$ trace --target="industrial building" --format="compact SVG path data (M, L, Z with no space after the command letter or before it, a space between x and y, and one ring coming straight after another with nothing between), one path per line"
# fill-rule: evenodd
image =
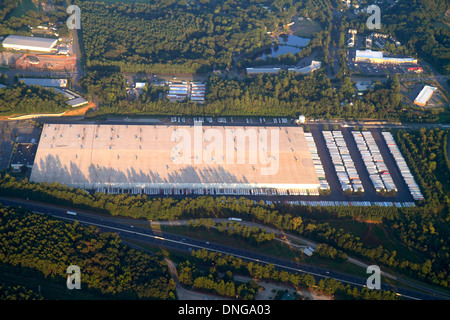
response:
M417 64L417 59L409 57L399 57L387 55L383 52L379 51L365 50L356 50L354 61L357 62L362 62L380 64L405 64L403 63Z
M68 79L60 79L38 78L19 78L19 81L23 82L26 85L36 85L41 86L48 89L52 89L59 93L63 95L68 99L67 102L71 107L79 107L88 103L89 102L78 94L70 90L66 89L68 83Z
M67 101L67 104L74 108L79 107L81 106L89 103L88 101L80 96L76 97Z
M57 51L57 54L62 55L68 55L69 53L69 48L64 46L60 47L59 47Z
M24 84L29 86L34 85L36 85L44 87L66 87L68 83L68 79L61 79L41 78L19 78L19 82L23 82Z
M294 194L317 195L320 184L302 127L274 127L253 126L249 127L229 126L171 125L121 125L99 124L45 124L41 136L30 180L34 182L58 182L72 187L112 193L126 192L152 194L226 194L233 195ZM222 144L217 141L216 137L223 137ZM213 134L214 143L210 142ZM251 141L252 135L257 138Z
M421 106L425 106L427 103L431 98L433 94L437 89L436 87L432 87L427 85L425 85L414 101L414 104Z
M281 70L281 68L275 67L259 67L253 68L248 67L250 68L246 68L247 75L253 75L269 73L270 74L275 74L280 72Z
M2 44L5 49L20 50L24 50L44 52L51 53L58 41L58 39L37 37L20 36L16 35L10 35L3 40Z
M195 101L201 103L203 103L205 99L206 85L203 83L191 83L190 95L190 99L191 101Z
M293 71L298 73L302 73L304 74L312 72L321 68L321 62L319 61L315 61L313 60L310 65L300 68L296 67L292 68L288 68L289 73L291 71Z

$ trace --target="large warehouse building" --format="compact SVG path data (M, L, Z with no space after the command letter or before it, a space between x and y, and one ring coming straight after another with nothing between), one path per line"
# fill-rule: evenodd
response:
M433 94L437 89L438 88L426 85L425 85L418 95L414 101L414 104L424 107L431 98Z
M22 36L14 35L10 35L4 39L2 43L5 49L22 50L36 51L43 52L47 52L47 53L51 52L55 45L57 44L58 40L56 39L37 37Z
M400 57L396 56L388 55L383 52L379 51L365 50L356 50L355 55L355 62L362 62L380 64L417 64L417 59L409 57Z
M302 127L249 127L186 125L181 126L163 125L55 124L45 124L41 136L30 180L34 182L58 182L73 187L91 190L115 193L127 192L153 194L285 194L306 194L317 195L320 185Z

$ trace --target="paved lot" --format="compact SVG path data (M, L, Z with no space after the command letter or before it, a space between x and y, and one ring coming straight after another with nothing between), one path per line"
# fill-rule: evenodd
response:
M427 74L426 67L420 62L417 64L410 63L398 64L381 64L360 62L354 63L353 61L349 61L347 64L350 70L355 74L359 73L363 75L379 76L383 76L391 74L399 74L400 76L411 75L417 75L412 71L408 71L408 68L413 67L422 67L423 71L423 74Z
M356 168L365 190L364 194L360 196L356 195L350 196L343 193L340 186L335 169L331 161L331 157L327 149L320 127L316 126L310 128L316 142L316 146L324 168L326 177L331 189L331 193L329 196L311 197L307 200L340 201L375 201L408 202L413 200L400 174L392 156L391 156L384 140L381 136L380 130L372 129L371 131L389 170L399 191L396 197L384 197L377 194L373 185L369 178L367 170L364 164L360 153L352 136L350 128L341 128L345 140L351 156L355 164Z
M258 200L284 201L299 200L324 201L353 201L390 202L413 202L412 198L406 185L399 172L398 168L385 143L381 135L381 129L370 129L383 157L391 175L398 189L398 194L394 197L384 197L377 194L369 178L360 154L352 137L350 128L338 127L342 132L359 175L363 184L365 190L364 194L360 196L354 195L353 196L345 195L341 190L334 167L331 162L331 158L325 144L320 125L310 125L311 131L315 140L319 155L323 164L327 180L331 188L331 194L327 196L308 196L304 195L290 196L251 196L249 197ZM9 162L13 148L12 142L18 135L21 141L28 142L34 138L38 140L40 135L40 130L29 121L13 122L0 122L0 170L4 170ZM248 127L254 125L259 126L262 124L266 126L280 126L280 118L277 119L276 124L272 117L261 118L262 123L260 123L260 118L249 118L247 123L246 118L234 118L232 123L230 117L225 117L228 122L219 124L223 126L243 125ZM210 123L205 119L204 126L217 125L217 118L213 118L214 123ZM286 119L288 123L283 123L282 126L292 126L290 119ZM193 119L186 119L186 123L179 123L185 125ZM170 118L166 119L170 124Z
M23 143L31 142L32 139L39 140L40 133L40 129L35 126L34 122L30 121L0 121L0 170L6 170L10 161L14 147L14 142L25 142Z

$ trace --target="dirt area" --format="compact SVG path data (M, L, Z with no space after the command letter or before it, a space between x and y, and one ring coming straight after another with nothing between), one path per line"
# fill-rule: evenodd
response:
M64 55L52 55L38 54L34 55L26 54L21 57L17 59L12 68L20 70L41 71L76 71L76 57L72 56L68 57Z
M91 109L95 108L95 104L92 102L90 102L90 103L82 107L78 108L74 110L67 111L64 115L66 116L70 116L85 115L88 110Z
M332 300L332 297L323 295L319 295L311 291L304 289L295 288L291 286L279 284L267 281L256 280L257 283L264 288L264 289L259 292L256 297L256 300L273 300L278 290L279 291L286 291L290 294L294 294L295 292L300 295L310 300ZM253 279L249 277L235 275L234 280L242 282L247 282Z
M287 292L293 295L296 291L298 295L300 295L310 300L332 300L332 297L328 296L320 295L305 289L297 289L291 286L277 284L267 281L256 280L257 283L264 288L256 295L256 300L273 300L277 292L278 291ZM168 264L169 270L173 277L176 283L176 291L179 300L230 300L223 297L186 289L181 286L178 281L178 276L175 264L170 259L165 259ZM255 280L250 277L235 275L232 277L239 282L248 282L251 280Z
M297 17L295 16L292 21L294 22L294 25L290 26L290 34L297 36L304 37L312 37L313 34L322 30L322 28L319 22L309 19L301 17Z

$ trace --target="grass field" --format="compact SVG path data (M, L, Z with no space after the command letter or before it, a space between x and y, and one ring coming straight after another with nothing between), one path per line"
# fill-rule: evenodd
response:
M14 11L11 12L10 17L19 17L23 16L26 12L30 11L34 11L37 12L37 8L38 9L32 1L33 0L20 0L17 7Z
M310 38L313 34L322 30L322 28L319 22L312 20L302 19L304 20L300 21L296 18L294 18L293 21L295 23L291 28L293 35L297 36Z
M419 253L411 251L399 242L388 228L381 223L369 223L352 220L326 220L330 225L332 227L338 229L342 229L346 232L350 233L360 238L363 243L374 248L381 246L387 250L397 252L397 256L418 263L423 262Z

